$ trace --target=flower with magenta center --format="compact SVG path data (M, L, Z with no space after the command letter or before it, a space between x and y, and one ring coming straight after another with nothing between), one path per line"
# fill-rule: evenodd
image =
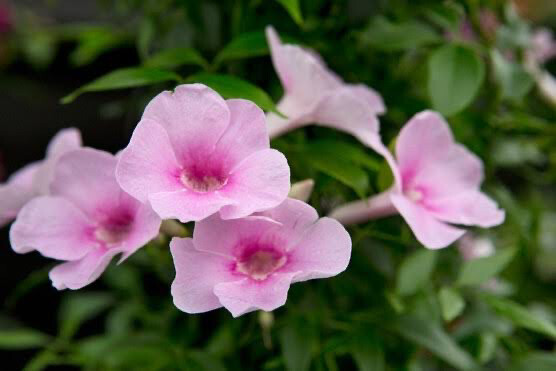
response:
M239 99L224 100L210 88L199 84L177 86L174 92L167 91L158 95L148 104L127 148L122 152L117 169L117 179L122 188L142 202L149 202L157 213L164 219L174 218L184 222L201 220L217 212L225 219L238 218L276 206L286 198L290 186L288 162L281 153L270 148L264 113L254 103Z
M179 309L188 313L206 312L224 306L235 317L257 309L268 311L274 310L285 303L290 284L311 279L331 277L345 270L350 260L351 242L348 232L336 221L329 218L319 218L315 210L304 202L287 198L283 203L272 209L240 219L226 220L216 214L196 224L193 238L174 238L170 244L176 270L176 276L171 289L175 304Z
M148 205L144 205L124 192L115 180L116 157L108 153L91 149L79 149L65 154L61 156L55 169L49 195L35 198L22 209L10 231L11 246L17 253L25 253L35 250L46 257L66 261L51 270L50 275L53 285L58 289L79 289L96 280L104 270L115 255L122 254L121 262L157 235L162 221Z
M356 223L399 212L409 225L416 237L425 247L433 249L446 247L463 235L465 230L454 225L475 225L486 228L502 224L506 215L493 201L480 191L480 186L483 180L483 169L481 160L461 145L455 142L449 126L439 114L431 111L425 111L416 115L402 128L396 143L396 156L397 162L392 169L396 181L392 189L366 200L353 202L339 207L332 211L330 215L345 224Z
M4 225L15 219L18 213L25 204L35 197L48 194L53 171L60 156L67 152L78 148L82 145L80 132L76 129L65 129L57 133L47 146L46 159L29 164L12 175L5 184L0 185L0 226Z

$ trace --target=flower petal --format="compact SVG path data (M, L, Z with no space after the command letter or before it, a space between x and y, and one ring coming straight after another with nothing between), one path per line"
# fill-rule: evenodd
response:
M33 187L33 178L40 165L39 161L28 165L18 171L11 176L6 184L0 185L0 228L14 219L24 205L37 195Z
M25 253L35 249L47 257L62 260L78 260L85 256L97 244L89 236L91 224L87 217L69 201L61 197L41 196L30 201L20 212L10 231L10 239L13 250L19 253Z
M450 223L466 225L476 225L485 228L496 226L502 224L505 218L505 212L499 208L496 203L482 192L473 190L474 191L463 192L446 198L427 201L427 207L435 217L443 221Z
M96 248L81 259L60 264L53 268L49 274L52 284L56 289L61 290L68 288L74 290L80 289L97 280L104 271L114 256L122 252L121 250L115 249Z
M149 119L159 124L166 129L178 161L181 164L197 160L199 156L204 156L212 152L216 144L228 126L230 118L230 112L224 99L213 90L202 84L190 84L177 86L173 92L167 91L158 94L145 108L143 119Z
M149 119L143 119L137 126L127 147L120 154L116 171L117 181L124 190L142 202L146 202L150 193L177 191L183 188L177 179L181 170L171 146L168 134L162 126Z
M115 175L117 160L114 156L106 152L88 148L82 148L65 154L61 156L55 171L55 176L51 186L51 194L65 197L90 217L94 219L99 212L113 209L115 205L120 204L123 192L117 182Z
M82 147L82 141L81 134L79 130L75 128L67 128L61 130L53 137L48 145L47 150L47 157L55 156L59 156L67 152Z
M186 313L201 313L222 307L222 305L216 296L213 291L215 285L220 282L225 282L239 279L231 273L230 267L231 261L220 256L196 250L191 238L173 238L170 244L170 247L176 271L176 275L171 287L171 292L175 306Z
M392 202L406 221L421 244L430 249L437 249L446 247L462 236L465 232L465 230L453 227L438 220L428 211L422 207L412 202L404 196L393 194L391 197Z
M314 208L305 202L289 198L288 198L275 208L273 208L256 214L263 216L280 223L285 234L300 236L318 220L318 213Z
M266 149L270 147L264 112L252 102L241 99L231 99L226 101L230 112L230 122L228 127L216 145L214 156L218 156L220 161L223 161L222 166L227 169L231 169L245 158L258 151Z
M237 202L232 205L226 206L219 211L223 219L230 219L244 217L258 211L262 211L276 206L286 199L290 186L290 170L285 156L281 153L273 149L268 149L254 153L245 159L237 166L231 172L227 185L219 191L224 196Z
M217 192L198 193L184 189L179 191L155 193L149 196L149 200L156 213L163 219L178 219L183 223L187 223L193 221L199 221L217 212L228 205L234 205L236 200L230 199L227 195Z
M233 317L237 317L241 315L258 309L266 311L271 311L285 304L289 287L296 273L277 273L270 276L263 281L255 281L248 278L239 281L218 283L214 288L214 293L218 298L221 304L232 313Z
M123 252L122 256L118 263L122 263L126 259L157 236L159 232L162 220L160 218L148 204L144 204L138 208L135 214L133 223L130 232L120 246L120 248Z
M288 271L299 272L294 278L292 282L298 282L312 279L332 277L340 273L346 269L349 263L351 254L351 239L348 233L342 225L337 221L333 219L324 217L320 219L309 229L305 235L290 252L289 260L287 266Z

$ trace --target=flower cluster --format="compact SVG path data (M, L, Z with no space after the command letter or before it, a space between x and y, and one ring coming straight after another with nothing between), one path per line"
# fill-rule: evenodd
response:
M380 94L365 85L347 83L328 69L317 53L295 45L283 44L273 27L267 27L267 36L273 63L286 92L277 107L287 118L272 113L266 114L252 102L240 99L224 99L209 87L199 84L180 85L173 90L160 93L148 104L126 148L116 155L81 146L80 134L73 128L58 133L49 146L45 160L29 165L15 174L0 189L0 222L6 223L15 218L10 233L12 248L20 254L35 250L46 257L63 261L49 272L53 285L58 289L79 289L96 280L116 255L123 261L158 235L162 221L176 219L183 223L196 222L192 238L173 238L170 245L176 272L171 291L176 307L188 313L200 313L225 306L235 317L257 309L271 311L285 303L290 285L296 282L335 276L347 268L351 253L351 239L342 224L352 224L399 212L425 248L446 247L465 233L459 225L495 226L503 221L504 213L480 190L483 174L481 160L455 141L448 125L439 114L427 111L418 114L399 132L394 159L380 138L378 116L386 111ZM338 207L327 217L320 218L314 208L307 204L314 184L310 179L290 186L290 170L285 155L270 147L270 138L312 123L348 132L384 157L392 169L394 184L389 190L372 198Z

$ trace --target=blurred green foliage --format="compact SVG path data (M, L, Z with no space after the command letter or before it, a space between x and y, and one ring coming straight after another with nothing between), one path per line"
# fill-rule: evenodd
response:
M495 370L555 370L556 262L556 106L540 97L523 65L523 54L530 44L531 26L514 13L504 0L476 1L252 0L195 1L183 0L120 0L99 2L112 16L107 24L81 25L53 25L41 22L25 9L20 9L15 35L15 52L40 71L51 63L61 42L72 42L68 68L84 68L106 53L119 49L132 53L138 63L103 73L62 100L67 104L82 93L141 87L129 98L138 113L148 99L163 89L170 89L180 82L204 82L226 97L250 98L266 110L273 110L281 89L270 60L263 32L265 26L272 23L286 40L295 40L318 51L331 68L348 81L368 84L382 94L389 112L380 120L384 143L390 143L406 120L420 110L434 108L447 115L456 137L485 161L486 189L507 211L507 220L499 229L475 232L493 240L497 254L465 263L455 247L431 252L420 246L400 217L392 217L349 228L354 243L351 267L337 278L293 285L286 305L272 314L252 313L235 320L223 310L201 315L187 315L174 308L168 288L174 274L166 241L153 242L121 266L112 266L103 277L102 293L90 287L79 293L67 293L59 315L59 334L47 334L0 320L0 349L40 349L27 365L27 370L39 370L52 365L72 365L88 370L400 370L490 369ZM382 159L349 136L328 129L308 127L275 140L272 145L285 153L292 169L292 181L314 178L317 183L310 202L323 216L335 205L384 190L392 180ZM46 272L39 272L15 289L12 301L29 294L38 283L46 281ZM480 25L481 11L492 11L498 23L493 31ZM82 333L81 328L91 320L103 326ZM474 37L462 33L462 22L466 22Z

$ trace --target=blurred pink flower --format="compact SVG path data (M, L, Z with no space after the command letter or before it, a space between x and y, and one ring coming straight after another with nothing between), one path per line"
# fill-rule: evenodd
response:
M52 183L50 195L35 198L24 207L19 214L10 231L11 246L17 253L25 253L36 250L44 256L66 262L57 266L50 271L50 278L57 289L79 289L96 280L102 273L115 255L122 253L120 263L157 235L161 221L148 205L144 205L122 191L115 179L116 158L109 153L91 149L79 149L63 155L58 162Z
M46 156L44 160L32 163L24 167L15 173L8 179L6 183L0 185L0 226L7 224L15 218L22 207L29 201L36 196L48 194L54 168L60 156L67 152L81 147L81 135L77 129L70 128L61 130L50 142L47 149Z
M396 143L397 166L392 169L399 179L401 185L396 185L391 189L368 200L359 201L342 206L332 211L330 215L345 224L355 223L399 212L409 225L416 237L425 247L433 249L446 247L463 235L465 230L450 224L475 225L487 228L501 224L505 217L504 211L499 209L494 202L479 190L483 179L483 169L481 160L460 144L455 143L449 126L439 114L431 111L425 111L416 115L402 128Z
M531 46L529 50L530 56L533 60L539 64L542 64L551 59L556 57L556 42L553 37L552 30L545 28L540 28L535 31L531 39Z
M290 185L290 173L286 158L279 152L269 148L269 140L263 111L249 101L237 99L224 100L210 88L199 84L177 86L174 92L167 91L158 95L148 104L127 148L122 152L117 169L117 178L122 188L142 202L149 201L155 211L164 219L176 218L183 222L199 221L219 211L223 219L240 218L278 205L286 198Z
M276 208L241 219L224 220L217 214L196 224L193 238L174 238L170 244L176 270L176 276L171 289L174 303L179 309L188 313L206 312L224 306L235 317L257 309L271 311L285 304L290 283L334 276L345 270L350 260L351 248L350 236L340 223L330 218L319 218L315 210L306 203L292 199L288 199Z
M464 260L468 261L493 255L495 251L494 245L490 239L486 238L476 237L472 232L467 232L458 242L457 246Z
M311 196L314 188L315 183L313 179L305 179L307 180L300 181L292 184L288 197L307 202Z
M372 148L378 146L382 148L379 133L379 122L377 116L385 112L385 106L380 95L370 88L362 84L347 84L338 76L326 67L320 56L313 51L304 49L297 45L283 44L273 27L268 26L266 30L267 39L270 49L272 60L285 92L277 107L287 118L283 118L274 113L268 113L267 120L270 136L273 138L292 130L313 123L347 132Z
M2 1L0 1L0 33L2 33L10 31L12 27L12 15L9 7L6 2Z

